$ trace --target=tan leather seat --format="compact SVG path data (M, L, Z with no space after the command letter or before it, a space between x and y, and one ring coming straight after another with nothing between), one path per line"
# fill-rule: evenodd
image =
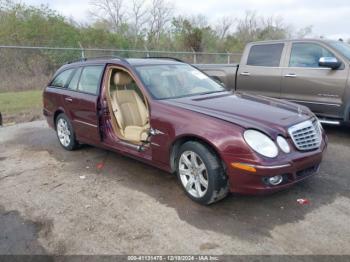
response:
M126 87L132 83L132 78L127 74L123 72L117 72L114 77L114 82L117 87L117 90L111 93L112 99L112 105L114 114L116 118L122 134L127 140L135 141L139 141L146 140L148 135L149 123L149 114L147 109L144 103L137 93L133 90L128 90Z

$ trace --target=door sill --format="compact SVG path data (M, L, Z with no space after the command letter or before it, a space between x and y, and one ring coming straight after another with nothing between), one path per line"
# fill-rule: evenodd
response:
M119 143L124 146L125 146L138 150L140 146L141 145L137 145L137 144L122 140L121 139Z

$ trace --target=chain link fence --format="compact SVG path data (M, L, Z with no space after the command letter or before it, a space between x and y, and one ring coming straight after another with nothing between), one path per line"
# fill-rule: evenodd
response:
M217 64L238 63L242 53L217 53L161 51L139 50L103 49L56 48L42 47L6 46L0 46L0 92L30 90L43 88L57 69L64 64L70 61L78 60L82 58L90 58L116 56L127 58L162 57L172 57L180 59L189 63L198 64Z

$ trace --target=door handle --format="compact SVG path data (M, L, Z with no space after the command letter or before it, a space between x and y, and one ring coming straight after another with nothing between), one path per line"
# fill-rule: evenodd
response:
M73 102L73 99L69 97L67 97L66 96L65 101L69 102Z
M288 74L286 74L285 77L295 78L298 76L296 74L292 73Z
M245 76L250 76L250 73L248 72L243 72L241 73L240 74L240 75Z

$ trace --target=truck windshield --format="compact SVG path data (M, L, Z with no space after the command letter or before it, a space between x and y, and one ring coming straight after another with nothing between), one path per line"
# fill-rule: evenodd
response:
M332 41L328 43L335 49L342 54L348 59L350 60L350 45L346 43L339 41Z
M185 64L181 64L179 65L153 65L137 66L136 70L149 91L155 99L169 99L190 96L220 92L227 91L223 86L216 82L200 71L189 65Z

